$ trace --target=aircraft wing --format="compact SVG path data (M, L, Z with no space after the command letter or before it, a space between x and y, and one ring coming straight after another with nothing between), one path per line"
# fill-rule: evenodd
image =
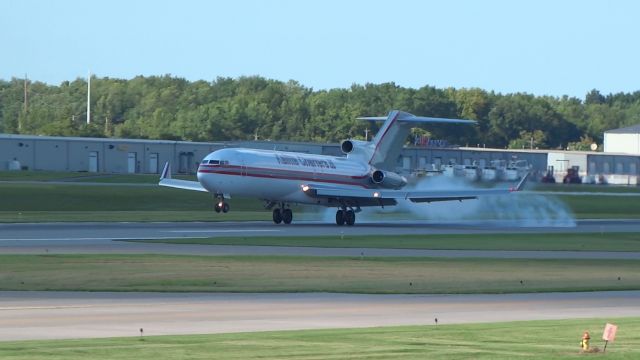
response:
M183 189L197 191L208 192L199 182L193 181L174 179L171 178L171 168L169 162L167 162L164 167L163 171L160 178L159 185L162 186Z
M518 184L516 187L510 188L488 189L420 191L404 190L366 189L355 189L311 184L303 186L302 190L308 195L312 197L325 198L333 198L339 201L343 201L350 205L368 206L381 205L395 205L398 199L408 200L417 203L428 202L451 201L459 201L471 199L475 199L481 196L502 195L518 191L522 189L529 175L526 175Z

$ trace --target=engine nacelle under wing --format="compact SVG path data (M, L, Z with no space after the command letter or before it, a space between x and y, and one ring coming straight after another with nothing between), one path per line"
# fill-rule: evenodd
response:
M385 171L379 170L374 170L371 175L371 181L376 184L384 188L395 189L399 189L405 186L407 182L406 178L396 173L392 172Z

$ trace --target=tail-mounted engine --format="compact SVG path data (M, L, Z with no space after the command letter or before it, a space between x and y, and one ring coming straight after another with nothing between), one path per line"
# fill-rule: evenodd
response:
M406 178L396 173L379 170L376 170L371 173L371 181L376 184L384 188L397 189L401 188L407 184Z
M353 151L355 146L352 140L344 140L341 144L341 151L345 154L349 154Z
M374 145L370 142L363 141L357 140L344 140L341 144L341 150L345 155L346 153L348 158L356 158L367 163L371 158L375 149Z

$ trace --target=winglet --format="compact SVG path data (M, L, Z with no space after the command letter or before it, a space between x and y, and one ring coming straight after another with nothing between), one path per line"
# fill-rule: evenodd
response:
M530 174L531 173L527 172L524 177L520 180L516 187L511 189L512 193L513 192L521 191L523 188Z
M160 180L167 179L171 179L171 167L169 162L166 162L163 170L161 174Z

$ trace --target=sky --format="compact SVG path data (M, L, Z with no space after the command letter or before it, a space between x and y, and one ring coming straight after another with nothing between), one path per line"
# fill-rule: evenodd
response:
M293 80L316 90L348 87L354 84L393 82L403 87L478 88L502 93L523 92L539 95L584 97L594 87L604 94L640 91L640 1L546 0L451 0L447 1L373 0L229 0L225 1L107 0L100 1L74 0L0 0L0 80L23 77L56 85L64 81L85 78L89 71L99 77L122 78L169 74L187 79L212 81L218 77L261 76L284 81Z

